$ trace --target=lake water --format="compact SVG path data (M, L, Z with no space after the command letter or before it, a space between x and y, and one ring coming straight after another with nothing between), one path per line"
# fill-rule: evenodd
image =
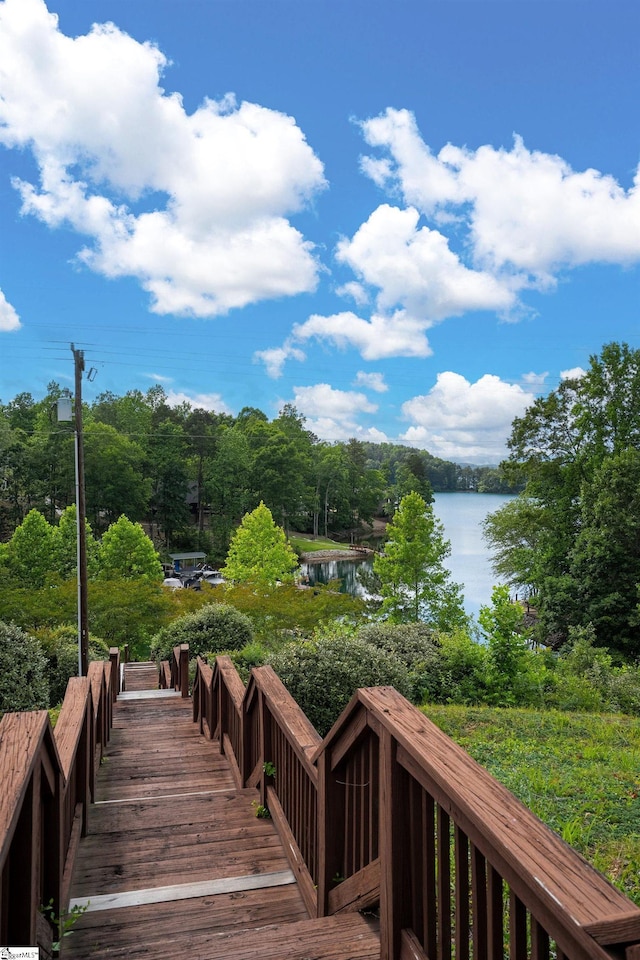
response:
M445 536L451 543L451 554L446 562L454 581L462 585L466 612L476 618L481 606L490 603L492 587L500 581L492 571L489 552L482 536L482 525L485 518L511 499L512 495L456 493L435 493L434 512L444 526ZM333 561L305 566L311 582L327 583L330 579L341 579L343 589L347 592L361 595L364 591L357 578L357 570L361 564L351 561ZM364 566L371 565L371 561L364 561Z
M451 542L451 554L446 563L452 574L453 581L462 584L466 611L476 618L481 606L490 603L492 588L500 581L492 571L490 554L482 536L482 524L487 515L494 512L511 499L514 495L454 493L435 494L434 512L443 524L446 538Z

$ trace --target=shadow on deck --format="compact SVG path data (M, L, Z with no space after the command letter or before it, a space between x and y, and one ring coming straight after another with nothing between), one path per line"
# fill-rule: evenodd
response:
M80 843L73 873L70 908L90 904L63 943L62 958L158 958L280 958L379 958L379 940L375 928L358 914L310 920L272 820L256 817L260 797L256 789L236 789L230 766L214 742L202 738L192 720L192 702L171 691L145 691L144 684L157 679L157 667L151 672L143 665L126 665L125 690L114 706L111 740L97 774L95 800L90 812L88 834Z

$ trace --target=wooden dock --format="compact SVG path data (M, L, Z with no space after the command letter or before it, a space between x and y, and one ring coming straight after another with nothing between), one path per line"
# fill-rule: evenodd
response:
M73 873L70 907L90 904L63 943L62 960L94 958L182 958L212 960L225 957L294 960L305 958L380 958L376 926L357 915L310 919L272 821L255 816L260 794L254 789L236 789L229 764L217 744L202 737L193 722L191 701L172 691L144 690L145 667L125 668L125 689L115 705L111 740L96 778L96 801L90 811L88 834L80 843Z

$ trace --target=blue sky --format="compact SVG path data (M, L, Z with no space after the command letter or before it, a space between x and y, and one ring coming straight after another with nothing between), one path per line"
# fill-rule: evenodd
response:
M3 0L0 13L0 399L5 402L23 390L42 397L50 379L72 386L72 341L98 373L84 388L85 398L161 383L172 401L236 413L247 404L274 416L285 402L294 402L321 438L404 442L461 462L497 462L513 418L612 339L640 347L640 157L640 5L635 2L487 0L47 0Z

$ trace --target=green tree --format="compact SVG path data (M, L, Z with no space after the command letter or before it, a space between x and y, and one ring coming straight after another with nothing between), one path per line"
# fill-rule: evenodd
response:
M633 459L640 443L640 350L633 350L625 344L605 344L599 356L591 356L588 370L580 378L566 379L546 397L538 398L521 418L514 420L509 444L510 458L502 465L509 479L527 478L519 507L502 510L490 533L502 570L526 572L527 579L537 594L540 639L560 644L567 638L570 627L593 623L599 642L635 655L638 648L631 629L637 596L634 551L628 556L629 542L627 531L637 528L639 503L632 490L636 471ZM526 513L527 523L524 539L518 525ZM533 510L521 507L526 498Z
M89 422L84 430L85 477L87 513L95 530L102 530L109 523L113 523L120 515L125 514L135 520L142 519L146 514L150 493L150 484L143 474L144 451L135 441L118 433L116 428L106 424Z
M77 576L77 536L76 505L71 505L62 513L57 527L53 528L55 565L56 571L63 580L69 579ZM99 546L94 537L89 523L85 518L86 535L87 571L90 578L96 575L98 570L98 564Z
M152 491L151 502L153 514L163 530L167 547L170 548L175 534L186 527L189 517L189 512L187 504L188 482L187 457L187 440L182 426L174 423L170 420L164 420L157 427L150 442L149 465L152 482Z
M511 602L508 585L493 587L491 606L481 606L478 618L480 626L487 641L489 652L488 674L489 700L501 706L521 704L526 701L523 689L526 685L528 652L527 647L528 634L523 625L523 609L517 604Z
M238 426L223 430L216 451L206 470L205 485L206 494L211 503L211 524L216 553L221 558L226 555L233 530L237 527L250 505L250 483L252 458L249 442L245 433Z
M450 573L443 564L450 551L450 544L445 539L442 525L435 517L433 510L418 493L413 492L403 498L393 519L387 527L387 538L383 554L374 557L373 571L380 579L382 600L381 615L393 622L412 622L423 621L446 629L466 623L459 586L451 582Z
M634 656L638 653L638 624L636 610L640 580L640 451L632 446L622 452L608 457L595 472L591 483L584 485L581 500L581 525L570 558L569 575L573 584L569 623L582 626L593 624L597 643L601 646L610 646Z
M308 440L301 430L296 437L290 428L285 431L275 423L258 425L253 434L254 455L252 466L252 484L255 495L268 505L273 514L280 518L285 529L289 529L292 523L297 523L307 514L311 500L309 479L312 465Z
M101 637L109 646L122 646L128 643L133 660L148 660L150 640L171 618L173 605L171 596L158 580L123 578L114 575L113 579L92 581L89 585L89 625L91 634ZM192 590L183 592L191 594Z
M36 587L42 586L47 578L56 572L55 532L42 514L34 509L29 512L22 523L15 531L9 543L7 553L7 564L10 577L17 581Z
M294 572L298 566L296 554L288 543L283 529L275 524L270 510L262 501L255 510L245 516L232 538L225 565L221 571L224 577L229 580L242 582L246 581L265 586L273 585L278 581L286 583L292 581Z
M545 511L539 500L523 495L506 502L498 511L488 515L483 524L483 537L493 551L492 564L494 572L516 590L522 589L531 594L538 579L537 566L541 551L541 541L545 531Z
M153 544L139 523L133 523L124 515L109 527L102 537L99 556L100 578L107 580L117 578L134 580L141 579L152 581L161 581L163 577L162 565Z

